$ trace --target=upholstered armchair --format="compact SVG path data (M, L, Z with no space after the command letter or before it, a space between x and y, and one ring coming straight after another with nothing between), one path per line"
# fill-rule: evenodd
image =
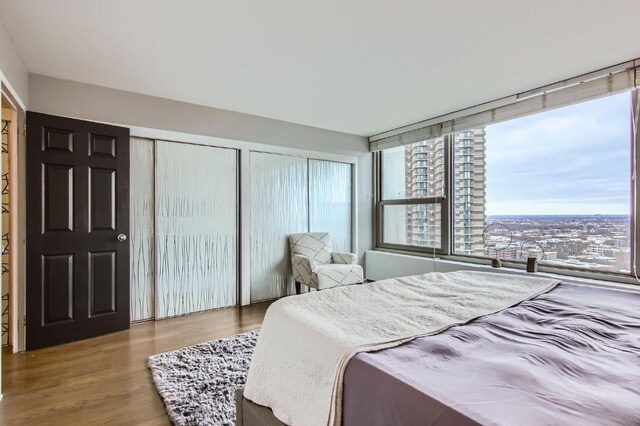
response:
M363 268L356 264L357 256L351 253L333 252L331 238L328 233L300 233L290 235L289 240L291 252L293 275L296 287L296 293L300 294L301 284L320 290L345 285L363 283Z

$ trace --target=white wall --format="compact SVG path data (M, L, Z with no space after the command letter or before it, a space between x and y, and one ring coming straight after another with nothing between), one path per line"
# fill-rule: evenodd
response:
M505 267L501 268L493 268L489 265L477 264L426 257L394 253L377 250L368 250L366 254L366 278L375 281L392 278L436 272L451 272L465 270L522 275L529 275L525 270L515 269ZM631 286L627 284L609 282L600 280L577 277L541 272L536 272L535 276L557 279L561 281L575 284L595 286L603 286L637 292L640 291L640 286Z
M358 216L357 221L358 251L362 261L365 250L372 248L372 158L369 152L367 139L363 137L234 112L144 95L31 74L29 78L29 107L31 111L117 124L259 143L298 149L357 156L357 200Z
M408 255L382 251L378 250L371 250L366 252L366 278L374 281L392 278L436 272L452 272L462 270L468 270L506 273L527 274L526 271L507 268L496 269L486 265L446 260L438 258Z
M4 26L0 22L0 78L3 84L9 88L13 96L18 98L24 107L28 101L28 89L29 83L27 70L21 58Z
M435 261L430 258L392 253L381 251L370 250L366 252L366 278L374 281L398 277L415 275L427 273L434 271Z

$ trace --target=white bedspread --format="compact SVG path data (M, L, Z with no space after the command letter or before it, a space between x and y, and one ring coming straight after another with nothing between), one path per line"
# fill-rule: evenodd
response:
M445 329L507 308L552 289L558 282L554 280L516 275L464 271L449 273L434 273L387 280L355 286L343 287L281 299L270 306L265 317L248 375L244 396L257 404L270 407L277 418L289 425L313 426L318 425L339 425L341 420L342 380L347 363L358 352L376 350L395 346L417 337L438 333Z

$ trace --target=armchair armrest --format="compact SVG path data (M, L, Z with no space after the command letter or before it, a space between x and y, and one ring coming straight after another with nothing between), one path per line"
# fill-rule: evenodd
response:
M305 256L301 255L292 255L292 263L293 277L294 281L310 286L312 283L312 274L316 271L317 265L315 260Z
M334 252L332 252L332 263L337 264L356 264L357 260L357 255L352 253Z

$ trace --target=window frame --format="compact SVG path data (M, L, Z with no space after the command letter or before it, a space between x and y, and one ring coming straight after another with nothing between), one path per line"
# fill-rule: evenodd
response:
M377 179L374 184L375 192L374 224L375 248L395 250L417 253L426 253L442 255L450 254L450 237L451 233L449 229L450 205L450 190L451 150L449 142L450 135L445 135L443 144L444 148L444 195L433 197L390 199L383 199L383 158L382 151L374 152L374 173ZM440 239L440 247L420 246L405 244L387 243L384 239L384 206L430 205L431 204L440 204L440 222L441 226Z
M444 134L445 172L445 196L414 199L383 200L382 195L383 169L382 150L373 152L374 172L374 249L402 254L435 257L445 260L466 262L475 264L490 265L492 257L453 253L453 245L455 229L454 193L454 169L453 165L455 132ZM635 177L640 176L640 132L638 120L640 111L640 89L630 88L632 115L632 139L630 145L630 213L630 272L601 271L571 266L538 264L538 271L562 275L640 285L640 270L640 246L637 216L640 211L640 188ZM441 203L441 247L437 248L385 243L383 232L384 223L383 210L385 205L431 204L432 203ZM521 260L502 260L502 264L507 268L526 269L526 262ZM589 102L599 97L589 98L575 103Z

